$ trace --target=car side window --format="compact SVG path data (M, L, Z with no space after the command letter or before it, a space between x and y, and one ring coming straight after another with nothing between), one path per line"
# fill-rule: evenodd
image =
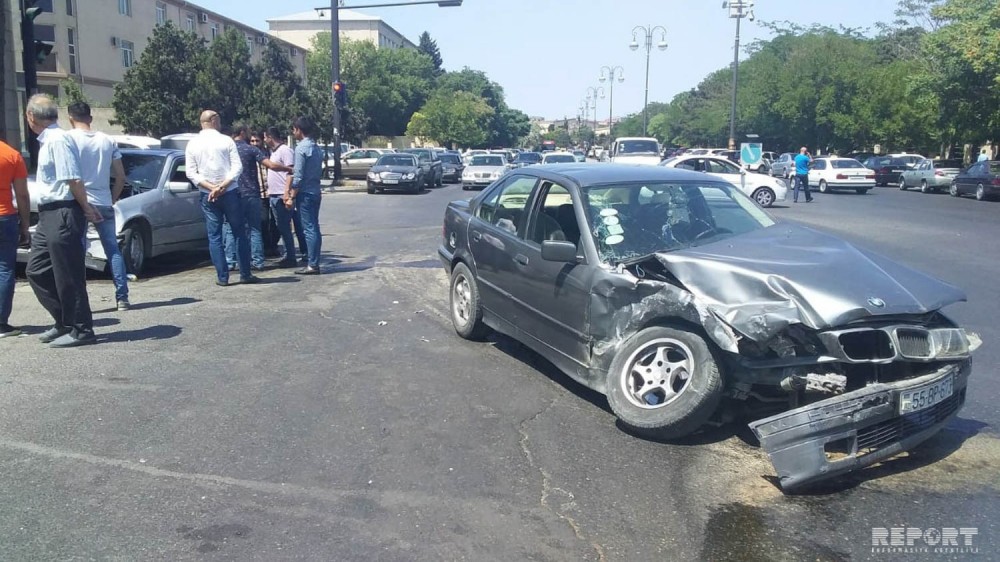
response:
M706 160L708 172L722 174L739 174L739 168L728 162L717 160Z
M560 185L549 182L544 182L540 190L541 195L541 203L533 218L530 241L540 245L545 240L568 241L578 245L580 238L580 230L573 204L572 196L567 189Z
M827 169L827 162L824 160L814 160L812 166L813 169L818 170L823 170Z
M482 201L477 211L477 216L484 221L492 225L500 228L516 236L522 233L523 225L528 203L536 182L536 178L525 176L516 176L507 180Z

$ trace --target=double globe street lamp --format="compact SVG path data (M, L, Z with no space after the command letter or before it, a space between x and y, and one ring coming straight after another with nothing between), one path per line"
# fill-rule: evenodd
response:
M643 134L648 136L648 105L649 83L650 55L653 47L653 38L658 31L660 35L660 40L657 44L657 48L662 51L666 50L668 46L666 42L666 29L661 26L649 27L640 25L633 28L633 40L630 46L631 51L636 51L640 48L639 37L644 33L645 40L644 44L646 52L645 93L643 113Z
M609 124L608 122L609 131L608 136L611 137L613 126L613 91L616 78L619 83L624 82L624 69L620 66L613 65L602 67L600 72L599 81L602 83L609 82ZM596 135L596 127L595 129L595 137Z
M731 0L724 1L722 5L723 9L728 9L730 19L736 19L736 30L734 52L734 58L732 68L732 81L731 104L729 150L736 150L736 134L735 129L737 106L738 76L740 33L740 23L743 18L749 18L750 21L754 21L755 17L753 12L754 0Z
M598 86L596 87L588 87L587 92L587 100L592 101L591 109L593 110L593 124L592 133L596 141L597 115L597 100L599 96L601 100L605 98L605 93L603 87Z

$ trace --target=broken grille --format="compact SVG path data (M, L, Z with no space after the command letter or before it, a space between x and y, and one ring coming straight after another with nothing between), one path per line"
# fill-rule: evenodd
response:
M965 388L947 399L925 410L906 415L879 423L858 431L857 436L857 455L870 454L889 444L894 443L923 431L945 420L959 409L965 398Z

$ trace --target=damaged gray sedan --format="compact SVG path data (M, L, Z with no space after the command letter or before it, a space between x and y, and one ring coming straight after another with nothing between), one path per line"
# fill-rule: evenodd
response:
M447 207L440 256L451 278L450 303L454 327L461 337L481 340L491 329L509 335L543 355L575 380L606 395L613 411L632 432L661 440L688 435L706 424L747 419L771 459L784 490L792 490L881 461L926 440L954 417L965 401L971 352L980 342L941 313L942 307L966 299L961 290L828 235L789 223L777 222L738 189L700 173L668 168L571 164L515 169L470 201L454 201Z

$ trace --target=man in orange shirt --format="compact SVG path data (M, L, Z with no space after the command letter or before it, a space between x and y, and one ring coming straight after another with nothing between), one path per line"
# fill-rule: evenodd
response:
M30 204L27 186L27 170L21 154L0 140L0 338L18 336L22 332L8 324L11 312L15 285L17 245L29 245L29 222ZM16 197L16 207L13 205Z

